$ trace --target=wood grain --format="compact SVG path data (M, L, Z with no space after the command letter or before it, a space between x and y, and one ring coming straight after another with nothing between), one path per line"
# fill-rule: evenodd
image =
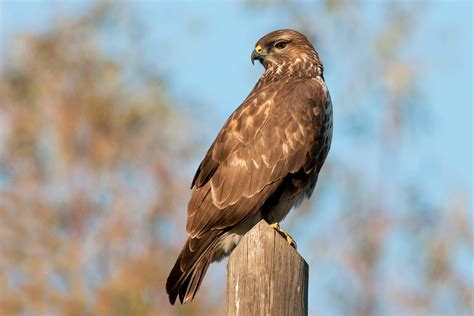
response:
M306 262L288 242L266 222L262 220L242 238L240 242L229 258L227 269L227 316L268 315L307 315L308 285L308 266Z

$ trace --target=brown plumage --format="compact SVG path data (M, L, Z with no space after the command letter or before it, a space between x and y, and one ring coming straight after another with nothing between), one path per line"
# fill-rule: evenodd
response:
M329 151L332 135L332 104L323 77L323 67L315 50L305 36L293 30L279 30L268 34L258 41L252 55L252 62L257 59L265 66L265 71L249 95L227 120L199 166L192 182L192 196L188 206L187 231L189 236L167 280L166 289L172 305L178 296L181 303L192 300L197 291L210 263L221 259L232 251L244 234L263 218L270 223L279 223L296 203L312 194L320 170Z

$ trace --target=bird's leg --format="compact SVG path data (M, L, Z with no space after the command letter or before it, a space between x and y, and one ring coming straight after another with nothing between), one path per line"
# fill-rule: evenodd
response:
M288 233L281 229L278 223L279 222L276 222L269 225L274 228L281 236L285 238L288 243L294 248L297 249L297 246L295 241Z

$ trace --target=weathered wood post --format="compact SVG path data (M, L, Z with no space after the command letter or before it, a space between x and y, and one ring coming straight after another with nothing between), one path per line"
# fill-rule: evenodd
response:
M289 245L287 241L266 222L262 220L242 238L240 242L229 258L227 269L227 316L286 315L296 316L307 315L308 297L308 265L295 249Z

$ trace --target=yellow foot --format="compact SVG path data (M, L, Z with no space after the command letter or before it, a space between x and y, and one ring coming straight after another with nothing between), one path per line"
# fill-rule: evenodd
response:
M293 248L297 249L297 246L295 240L286 232L281 229L278 223L273 223L269 225L274 228L282 237L286 239L286 240Z

